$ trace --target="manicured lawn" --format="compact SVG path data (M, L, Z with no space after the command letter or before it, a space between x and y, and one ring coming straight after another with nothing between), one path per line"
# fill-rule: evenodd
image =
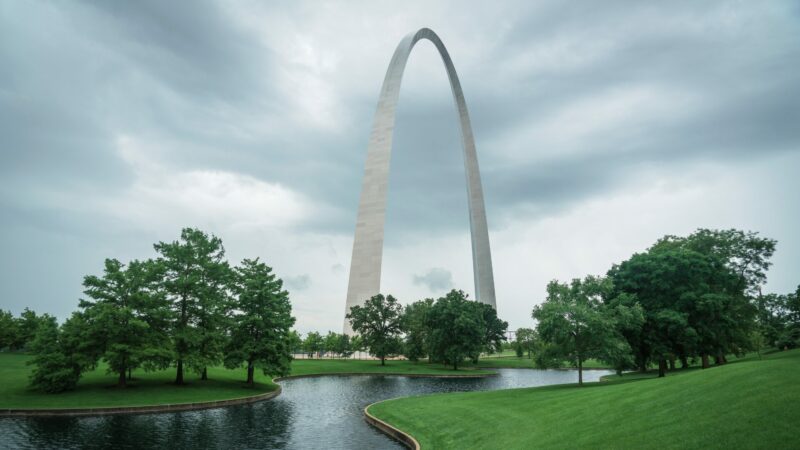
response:
M403 360L387 360L385 366L381 366L379 361L373 360L322 359L299 359L292 362L292 375L344 373L402 374L415 375L466 375L489 374L494 372L487 370L479 370L468 367L454 372L451 367L438 364L429 364L422 362L415 363Z
M46 394L28 387L28 378L32 368L24 363L30 359L29 355L1 353L0 361L0 408L68 408L130 406L138 406L158 404L190 403L250 396L278 389L271 379L257 372L255 387L247 387L243 382L246 377L245 370L229 370L222 368L210 368L208 381L200 381L199 376L190 372L186 372L187 386L177 386L173 384L175 373L174 369L156 372L134 371L130 388L120 389L115 387L116 377L112 374L107 374L104 366L82 376L77 388L73 391L55 394Z
M580 387L569 385L487 392L449 394L415 397L388 401L370 407L371 413L413 435L424 448L495 448L499 449L542 448L800 448L800 433L796 430L800 419L800 349L763 356L762 360L751 358L704 370L677 371L661 379L647 375L637 381L618 383L599 382Z
M209 368L209 380L202 382L197 374L186 372L187 386L174 386L175 369L154 372L134 371L130 387L123 389L116 388L116 375L107 373L104 365L91 373L84 374L75 390L57 394L48 394L29 388L28 379L32 368L25 364L31 357L24 354L0 353L0 408L76 408L149 405L202 402L250 396L277 389L277 385L259 371L256 371L256 385L250 388L244 384L246 374L244 369L233 370L214 368ZM324 360L295 360L292 365L292 375L324 374L328 373L429 374L443 375L462 374L483 374L492 372L477 370L461 370L455 372L440 365L417 364L406 361L387 361L386 366L381 366L380 362L371 360Z
M470 363L464 365L468 367L481 368L525 368L534 369L538 368L532 359L528 359L527 356L520 358L515 355L511 356L497 356L491 355L480 358L477 365ZM597 360L589 359L583 363L584 369L604 369L609 366Z

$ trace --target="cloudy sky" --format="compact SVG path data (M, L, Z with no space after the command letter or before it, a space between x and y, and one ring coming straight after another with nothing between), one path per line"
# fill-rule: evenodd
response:
M599 274L666 234L687 234L698 227L750 229L779 240L767 291L788 292L800 284L800 8L796 2L670 2L659 7L638 2L394 2L63 2L0 0L0 308L18 313L26 306L64 318L77 307L83 275L99 273L106 256L127 260L154 256L152 243L177 239L182 226L199 227L222 238L231 261L260 256L287 282L300 332L341 330L353 231L367 142L381 81L396 44L407 33L427 25L438 33L451 53L472 115L487 204L499 313L514 328L531 325L530 308L543 300L547 281ZM473 291L465 185L456 117L445 73L432 44L422 41L411 55L400 96L389 192L382 289L407 302L456 288Z

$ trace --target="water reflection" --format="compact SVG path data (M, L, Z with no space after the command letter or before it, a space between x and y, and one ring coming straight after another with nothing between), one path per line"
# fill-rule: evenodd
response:
M70 418L0 418L0 448L35 448L96 449L113 447L123 449L167 449L172 450L218 448L301 449L398 449L403 447L366 425L361 412L366 405L381 400L395 397L443 392L491 390L577 382L577 372L515 369L498 369L499 376L480 379L456 379L410 378L391 376L366 376L305 378L282 381L283 393L274 399L253 404L207 410L156 414ZM583 373L585 381L595 381L607 371L588 371Z

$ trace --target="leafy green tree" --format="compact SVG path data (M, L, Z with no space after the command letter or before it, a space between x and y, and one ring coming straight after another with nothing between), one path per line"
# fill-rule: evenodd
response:
M306 337L303 343L303 347L306 352L309 358L313 358L315 353L316 354L323 350L324 344L323 337L317 332L309 332Z
M516 331L516 341L519 349L527 353L528 358L531 359L534 349L536 341L536 333L534 329L528 328L521 328Z
M715 254L704 254L690 248L660 243L645 253L637 254L609 271L615 291L609 297L609 306L621 305L630 307L632 302L639 303L643 309L645 320L641 328L624 332L641 370L645 370L650 359L657 361L662 375L669 359L678 356L683 362L689 355L700 355L706 368L709 355L716 355L721 362L725 353L739 350L748 345L755 309L744 294L741 279Z
M353 335L350 339L350 345L353 352L360 352L364 351L365 346L364 345L363 339L358 335ZM360 353L359 356L360 358Z
M405 306L401 320L402 329L405 335L403 346L403 354L411 361L417 361L428 356L428 338L429 330L427 326L427 317L434 303L434 299L423 299Z
M336 354L339 344L340 335L330 330L323 339L323 349L326 353L331 355Z
M162 348L167 336L163 333L163 329L151 328L150 320L163 314L167 307L165 300L156 290L157 274L153 269L153 262L132 261L127 267L115 259L106 259L103 277L91 276L84 277L84 293L92 300L82 300L80 304L91 330L89 338L102 353L102 358L108 363L108 372L118 374L118 387L126 387L128 371L156 358L167 358L166 351Z
M95 367L99 354L89 337L90 331L85 318L81 313L75 313L59 328L55 318L46 315L40 316L39 325L29 348L34 357L27 363L34 366L30 379L32 387L50 393L56 393L74 389L82 373Z
M338 334L335 348L335 352L342 357L349 358L353 353L353 349L350 336L346 334Z
M603 352L609 345L617 343L613 322L604 312L601 301L603 292L608 289L606 279L589 276L583 280L575 279L569 284L552 281L547 286L547 297L544 303L534 307L532 317L538 321L537 332L542 340L552 345L550 351L555 355L575 363L579 372L579 386L583 381L582 373L584 361L589 358L596 358L604 356Z
M484 321L484 309L482 304L468 300L466 294L459 290L451 290L448 294L436 300L428 315L428 320L430 353L434 360L452 365L454 370L458 370L458 365L466 358L479 354L486 344L486 325Z
M645 320L644 311L634 297L626 301L620 302L631 306L616 305L612 306L606 304L604 312L610 319L613 324L616 339L609 339L597 358L607 363L616 370L617 374L621 376L623 371L636 368L636 362L633 355L633 351L629 343L625 338L626 333L634 333L641 329Z
M506 334L508 327L508 323L499 319L496 312L495 308L487 304L478 302L474 302L482 317L482 351L490 354L502 351L503 342L506 341ZM473 362L477 363L479 354L472 355Z
M224 341L225 313L228 309L227 286L230 282L231 270L224 258L224 249L220 239L196 229L186 228L182 230L180 240L169 243L161 242L154 245L155 250L160 254L159 263L162 269L162 288L170 301L174 317L171 334L176 363L176 384L184 384L184 364L201 374L204 380L207 376L206 366L220 363Z
M514 348L517 358L521 358L525 355L524 350L522 346L518 341L514 341Z
M253 385L255 368L260 368L265 375L285 375L289 373L293 338L291 328L295 322L295 318L291 316L291 306L287 291L283 290L282 280L276 277L271 268L257 259L243 259L241 266L235 269L234 285L235 299L233 306L234 312L225 362L226 367L231 368L241 367L244 363L247 369L247 384Z
M39 316L33 311L26 307L16 320L15 333L10 335L13 339L8 347L13 350L26 349L32 342L40 325L45 322L51 320L48 315Z
M293 354L298 352L298 350L301 350L303 342L301 335L295 330L292 330L289 335L289 346Z
M4 311L0 310L0 351L7 348L10 350L15 350L14 345L20 340L18 336L19 334L18 324L13 315L10 311Z
M394 297L377 294L368 300L362 305L353 306L346 316L351 322L352 329L362 337L364 344L372 355L378 357L381 361L381 365L385 365L386 357L399 353L401 349L400 335L401 331L401 319L403 308Z

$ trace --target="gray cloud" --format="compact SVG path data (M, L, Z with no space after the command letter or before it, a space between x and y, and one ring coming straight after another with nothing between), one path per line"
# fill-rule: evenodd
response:
M432 268L427 270L424 274L417 274L413 275L413 284L425 286L433 293L441 293L453 287L453 277L451 271L441 268Z
M285 277L284 276L283 280L286 286L289 290L300 291L306 290L311 286L312 282L311 276L307 274L303 274L301 275Z
M470 14L452 17L453 2L429 4L401 17L393 15L394 5L344 3L333 5L198 2L189 8L180 3L148 1L133 3L85 2L7 2L0 9L0 243L6 250L0 258L0 308L32 307L65 316L75 305L83 275L100 271L103 257L149 257L155 240L174 238L180 226L200 225L225 234L246 258L269 253L282 273L312 273L315 282L304 290L310 296L344 289L366 147L380 84L394 47L403 34L423 24L432 26L447 44L464 88L477 142L492 235L521 222L534 226L592 202L653 188L656 180L676 180L691 172L696 183L715 177L755 167L762 169L739 182L753 192L770 181L771 166L800 154L800 8L796 3L674 2L667 6L614 2L573 4L552 1L469 4ZM429 43L421 43L409 62L398 110L387 215L386 246L397 248L465 233L469 228L461 151L455 112L444 71ZM796 224L800 213L778 197L761 201ZM800 261L792 236L777 235L787 261ZM770 229L770 221L731 219L730 226ZM800 191L800 180L786 178L784 192ZM274 188L275 196L255 196L253 186ZM464 284L453 261L429 263L451 267L459 284ZM324 257L305 255L319 248L336 248ZM45 272L47 283L22 283ZM125 155L120 147L125 138L133 142ZM209 198L215 188L229 197ZM320 263L319 274L304 265ZM687 216L684 228L698 226Z

